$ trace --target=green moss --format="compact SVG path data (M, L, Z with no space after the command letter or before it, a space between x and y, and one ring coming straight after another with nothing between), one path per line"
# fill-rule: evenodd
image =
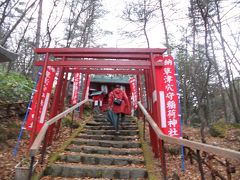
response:
M18 124L14 122L13 122L9 124L8 123L8 128L18 129L18 131L21 127L21 124Z
M3 125L0 125L0 142L4 142L9 139L16 139L19 133L19 131L21 127L21 125L14 122L10 122L5 124L4 125L6 127L2 127ZM25 133L24 134L25 136Z
M146 141L144 140L143 133L143 127L142 123L138 121L138 126L140 133L140 139L144 155L145 162L148 173L148 179L151 180L156 180L160 179L153 173L155 171L154 162L154 156L151 149L148 145Z
M0 142L5 142L7 139L7 133L6 129L0 126Z
M240 124L235 123L230 125L232 129L233 128L240 129Z
M214 123L213 123L210 128L209 131L209 132L211 135L211 136L215 137L219 137L224 138L225 136L226 131L227 129L227 125L222 121L218 121Z
M88 120L81 124L78 129L75 130L72 134L70 138L61 145L61 146L55 153L51 154L49 159L47 167L41 172L38 172L40 173L34 175L32 178L33 180L37 180L41 179L41 177L45 174L45 170L48 171L50 166L56 161L58 160L59 156L59 154L63 153L67 147L68 146L70 145L73 140L84 128L89 119Z
M103 174L104 173L100 170L99 170L96 172L97 176L97 177L101 178Z

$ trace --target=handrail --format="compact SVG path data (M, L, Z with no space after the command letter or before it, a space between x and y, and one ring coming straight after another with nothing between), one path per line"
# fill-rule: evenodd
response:
M37 154L41 144L47 132L49 126L56 122L61 118L65 116L74 110L88 101L90 100L88 99L86 99L80 102L68 109L57 115L51 119L49 121L45 122L44 126L43 126L35 139L30 149L30 153L29 151L31 157L33 157Z
M158 138L163 140L169 143L174 144L182 145L190 148L196 150L200 150L205 152L223 156L231 159L240 161L240 152L224 148L218 147L211 145L193 141L188 140L179 138L171 137L164 134L162 132L158 126L154 121L152 118L141 103L139 100L138 104L148 122L156 134Z

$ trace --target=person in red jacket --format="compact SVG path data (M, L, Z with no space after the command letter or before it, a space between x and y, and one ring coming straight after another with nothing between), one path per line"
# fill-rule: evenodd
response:
M117 122L116 133L119 133L119 127L120 115L121 117L121 121L124 121L125 117L125 114L129 114L130 105L129 102L128 98L126 94L123 90L121 90L119 85L116 85L116 88L111 92L110 92L108 101L109 107L113 112L117 114L118 118L117 117Z

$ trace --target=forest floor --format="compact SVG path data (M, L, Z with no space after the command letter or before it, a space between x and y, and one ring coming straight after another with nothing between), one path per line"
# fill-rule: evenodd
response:
M15 158L13 155L13 151L16 145L17 141L17 136L11 139L6 140L3 142L0 141L0 179L3 180L13 180L15 177L15 167L21 160L25 158L29 158L28 154L29 144L29 136L26 131L23 135L23 137L20 142L19 149L17 154ZM53 154L55 152L60 149L63 144L71 137L72 133L74 133L74 128L72 132L69 126L70 122L72 121L65 121L65 123L60 129L59 135L57 138L50 147L47 148L46 153L44 158L44 162L42 165L38 163L36 170L37 173L42 171L50 159L50 158ZM17 117L9 119L11 125L14 120L14 122L19 129L15 129L19 134L19 131L21 126L22 118L15 118ZM84 120L90 117L88 116L84 119L75 118L75 122L76 122L76 120L86 121ZM36 158L39 162L41 158L39 154ZM5 121L4 125L5 129L7 129L7 125Z
M177 145L172 145L165 142L165 148L166 154L165 154L167 174L167 178L170 180L176 180L180 179L185 180L201 180L201 175L199 171L198 164L197 159L196 161L196 156L192 156L193 164L191 164L189 156L185 155L184 166L182 164L181 151L181 147ZM240 128L229 128L226 132L224 138L216 137L212 137L209 132L209 130L205 130L206 141L208 145L209 144L216 146L233 150L240 151ZM226 167L222 165L217 161L221 161L224 164L226 164L225 158L218 156L216 160L208 160L207 156L205 156L204 161L208 162L215 171L217 173L224 178L227 179ZM200 128L187 127L183 127L184 136L188 136L190 140L194 141L201 142ZM240 162L235 161L227 158L231 164L235 168L236 172L231 174L231 180L240 180ZM158 159L154 159L155 169L155 175L161 178L157 178L158 180L162 178L160 161ZM212 180L211 172L206 165L203 165L204 177L207 180ZM149 137L150 136L146 135L148 143L149 143ZM188 152L186 149L186 155ZM220 179L218 176L216 179ZM146 127L147 132L148 127ZM202 153L202 157L204 157Z
M16 144L17 137L9 139L4 142L0 142L0 174L1 180L7 180L14 179L15 173L15 166L23 157L27 157L28 150L29 144L29 137L25 134L23 139L21 140L20 147L18 153L16 157L13 156L12 152ZM185 170L186 171L182 171L181 159L181 155L179 152L180 147L172 145L165 143L166 150L167 174L169 180L173 179L177 180L178 179L200 180L201 178L198 167L198 164L196 160L193 160L193 166L190 162L189 156L184 162ZM240 151L240 129L234 129L234 128L227 131L224 138L212 137L206 130L206 140L208 144ZM60 136L57 141L54 142L50 149L48 149L45 158L44 165L48 162L51 152L55 152L71 135L70 128L68 127L61 128ZM188 136L190 140L201 141L200 132L199 128L185 127L183 129L184 134ZM236 168L236 173L232 173L232 180L240 180L240 162L234 162L231 160L232 165ZM220 173L226 178L226 168L215 161L213 161L211 165L216 170ZM154 160L156 174L159 174L159 179L163 179L160 176L161 170L158 159ZM212 179L208 169L207 169L205 165L203 167L205 175L205 179ZM14 122L19 125L21 124L21 120L18 118L11 118L11 122ZM41 171L43 167L39 165L37 171ZM225 159L218 157L218 159L225 163ZM147 140L149 144L149 137L147 134Z

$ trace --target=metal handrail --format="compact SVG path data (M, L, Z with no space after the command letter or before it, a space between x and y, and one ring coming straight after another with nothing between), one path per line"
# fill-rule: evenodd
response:
M38 134L31 147L29 153L31 158L32 157L33 157L37 154L41 144L45 136L50 125L54 124L56 122L63 117L75 110L75 109L79 107L85 103L89 101L89 99L86 99L80 102L68 109L57 115L51 119L49 121L45 122L44 126L43 126Z
M210 153L232 159L232 160L236 160L240 161L240 152L225 148L223 148L211 145L193 141L188 140L174 137L171 137L162 133L162 132L158 126L154 121L152 118L141 103L140 100L138 103L139 107L145 116L145 117L152 128L156 134L158 138L172 144L176 144L185 146L195 150L200 150L205 152Z

